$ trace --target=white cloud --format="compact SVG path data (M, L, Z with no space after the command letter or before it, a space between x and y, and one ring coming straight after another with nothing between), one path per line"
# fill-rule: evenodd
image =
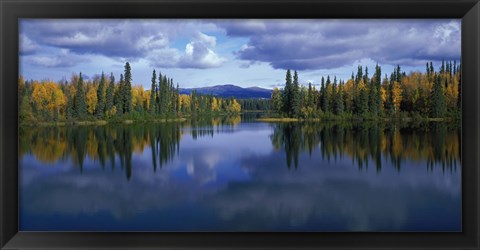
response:
M21 34L19 38L19 46L20 54L25 55L31 54L36 52L39 48L39 46L36 42L32 41L29 37L23 34Z

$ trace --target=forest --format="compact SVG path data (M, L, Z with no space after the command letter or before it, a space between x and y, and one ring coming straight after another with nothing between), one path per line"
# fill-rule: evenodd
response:
M381 67L377 64L372 77L369 77L368 67L359 66L356 74L352 73L351 78L345 82L334 77L332 82L331 76L321 77L321 85L319 91L310 83L307 87L299 84L297 70L292 74L291 70L287 70L284 89L275 88L272 94L270 107L279 117L300 118L347 119L360 118L364 119L393 118L435 119L440 120L445 118L452 119L459 119L461 115L461 65L457 65L456 61L452 62L442 61L439 71L435 71L432 62L426 64L426 73L416 72L406 73L401 71L399 64L388 77L386 73L383 79Z
M85 81L81 73L77 75L72 75L70 82L66 81L55 82L46 80L40 82L35 80L25 81L20 75L19 80L19 119L21 124L32 124L39 122L119 121L132 120L153 120L161 118L166 119L188 117L200 115L204 116L217 115L231 115L240 113L241 107L235 98L222 98L209 95L199 95L194 91L189 95L179 94L178 82L175 88L173 79L159 73L157 78L156 70L152 71L151 90L144 90L141 85L132 86L132 76L130 64L126 62L124 70L124 74L120 74L120 78L117 82L112 72L109 77L103 73L92 80Z
M312 120L317 119L330 120L383 119L444 120L459 120L461 116L461 65L454 62L443 62L436 71L431 62L425 64L425 72L403 72L398 64L391 74L382 76L382 68L377 64L371 77L367 67L358 66L356 74L352 73L351 78L345 81L329 76L321 78L321 84L318 90L311 84L300 84L297 71L287 70L283 89L274 88L270 99L246 99L224 98L211 95L200 95L193 91L188 95L179 93L179 85L174 86L174 80L153 70L150 90L146 90L140 85L132 86L132 76L130 64L126 64L118 82L112 73L109 77L104 74L84 81L82 73L72 75L70 82L66 81L55 82L46 80L40 82L35 80L25 81L20 75L19 80L19 118L21 124L34 124L40 122L80 122L84 121L99 122L117 122L133 120L181 119L186 117L235 115L242 112L254 111L267 113L265 120L278 119Z

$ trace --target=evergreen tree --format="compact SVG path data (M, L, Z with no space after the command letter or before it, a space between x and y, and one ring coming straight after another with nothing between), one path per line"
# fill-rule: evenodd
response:
M431 93L430 100L430 116L433 118L439 118L444 117L446 110L445 98L443 90L443 85L441 82L441 75L436 75L435 78L433 89Z
M161 109L160 105L161 99L161 88L163 77L161 73L159 73L158 80L158 85L156 91L156 98L155 103L156 109L156 113L159 114L161 113Z
M131 112L133 107L132 104L132 84L131 86L132 77L130 64L127 62L126 61L125 67L124 74L125 72L124 79L124 111L125 113L129 113Z
M331 112L332 110L331 111L332 105L331 107L332 100L331 91L331 85L330 87L331 81L329 75L328 75L325 83L324 96L324 112Z
M361 79L362 81L363 77L363 71L362 66L359 65L357 70L357 74L355 80L356 85L358 85Z
M101 119L104 117L105 111L105 94L104 96L105 88L105 82L104 84L105 78L103 71L102 73L99 85L97 91L97 106L95 111L97 119Z
M124 93L125 91L123 74L120 74L120 79L118 89L115 94L114 102L115 104L116 110L116 114L120 115L124 113Z
M335 96L334 103L334 113L337 115L342 114L344 111L343 91L343 84L340 84L338 88L338 90Z
M368 111L368 97L366 92L366 88L362 88L360 91L359 98L359 108L358 113L361 114L366 114Z
M115 79L113 73L111 73L109 84L106 91L105 104L105 109L108 114L112 109L114 104L114 103Z
M298 75L297 71L294 71L293 82L293 92L292 97L291 114L289 114L293 117L297 117L299 116L302 103L302 101L299 84L298 79Z
M308 88L307 97L307 106L310 107L314 107L314 95L312 85L310 81Z
M377 63L376 67L375 80L376 80L375 85L376 90L375 95L376 104L375 107L376 111L376 115L380 115L382 109L382 105L381 88L381 68Z
M322 77L321 89L320 90L321 95L320 99L321 107L322 111L325 112L325 113L330 111L329 106L329 98L327 89L324 82L324 78Z
M151 115L155 114L155 108L156 104L155 100L156 94L156 72L157 71L153 70L152 77L151 91L150 96L150 104L149 111Z
M73 119L75 116L74 102L74 98L71 93L68 93L67 96L67 102L66 115L66 119L69 120Z
M289 115L289 112L292 105L293 87L292 78L291 74L290 69L288 69L286 75L286 80L285 87L283 93L283 112Z
M397 65L396 73L396 77L397 78L393 79L399 83L401 83L402 73L401 75L401 70L399 65Z
M365 69L365 73L363 79L364 83L367 85L369 82L368 72L368 68L366 65Z
M175 94L175 110L176 114L178 114L180 109L179 102L179 84L177 83Z
M76 92L75 103L76 117L79 119L85 119L86 117L87 111L86 102L86 98L84 90L82 73L80 73L79 78L77 83Z
M377 88L374 81L371 81L369 85L368 100L369 111L374 115L376 116L378 113L379 107L377 107L378 101L378 93Z
M386 92L385 110L387 113L392 114L393 114L394 109L393 100L393 82L389 82L388 79L387 75L385 75L384 82L384 83L386 86L387 94ZM393 73L391 77L392 79L393 77Z

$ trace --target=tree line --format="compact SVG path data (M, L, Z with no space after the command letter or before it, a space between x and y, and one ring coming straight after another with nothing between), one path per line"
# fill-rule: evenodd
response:
M52 122L63 121L74 121L128 119L153 119L158 118L218 114L235 114L241 112L241 105L233 98L221 98L208 95L199 95L194 91L189 95L179 94L179 85L174 86L174 80L160 73L157 75L155 70L153 70L150 90L144 90L141 85L132 86L131 65L127 62L124 67L124 71L117 82L112 72L109 77L103 73L92 80L85 80L82 74L72 76L70 81L61 81L57 83L48 80L40 81L25 81L20 75L19 80L19 118L22 123L30 123L38 121Z
M284 89L275 88L272 93L271 102L271 107L273 111L284 117L309 118L319 117L326 118L333 118L337 117L350 118L360 117L365 118L394 117L441 118L459 118L461 110L461 65L457 65L456 61L450 62L443 61L437 72L434 68L432 62L426 64L426 72L413 72L406 74L398 65L390 75L382 77L381 67L377 64L373 75L369 76L368 67L363 68L359 64L356 75L352 72L351 78L345 82L334 77L321 78L321 85L319 91L310 83L306 86L300 86L297 71L287 70Z

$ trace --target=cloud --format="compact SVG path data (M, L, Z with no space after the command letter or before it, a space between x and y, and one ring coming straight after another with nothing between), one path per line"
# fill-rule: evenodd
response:
M208 31L218 29L209 24L196 21L167 20L60 20L50 19L52 20L28 20L21 22L22 35L29 34L29 42L38 44L44 47L60 49L66 49L78 55L98 55L121 60L129 60L148 59L151 65L164 67L193 68L207 68L220 66L225 60L214 52L216 44L216 38L197 31L198 30ZM171 44L177 39L187 38L191 39L184 52L180 51ZM37 65L52 65L61 64L58 59L36 58Z
M186 45L183 53L176 49L170 48L162 48L157 50L153 50L151 54L147 57L149 60L151 65L155 67L186 68L203 69L218 67L222 65L227 60L214 52L214 49L216 45L216 37L197 32L190 42Z
M54 55L33 55L29 57L27 61L32 64L49 68L54 67L70 67L82 62L88 62L89 60L88 58L72 53L66 49L61 49L58 54Z
M232 36L248 36L265 32L266 31L266 27L265 23L261 20L224 20L226 21L218 22L218 25L226 30L227 35Z
M249 42L236 52L236 58L250 62L266 62L276 69L284 69L291 68L301 70L331 69L353 64L354 62L364 59L370 59L381 64L400 64L407 66L423 65L426 61L453 60L459 60L461 51L461 36L460 21L456 20L287 20L263 20L264 29L249 29L240 22L235 25L229 24L220 26L226 29L226 33L232 36L244 35L249 37ZM262 26L257 23L258 28Z
M216 41L215 37L206 35L199 32L196 37L195 40L187 44L185 49L185 53L180 60L179 65L183 67L190 68L206 68L217 67L223 64L227 60L214 53L213 49L216 45Z
M33 41L25 35L23 33L19 38L19 47L20 55L27 55L35 53L39 48L38 44Z

